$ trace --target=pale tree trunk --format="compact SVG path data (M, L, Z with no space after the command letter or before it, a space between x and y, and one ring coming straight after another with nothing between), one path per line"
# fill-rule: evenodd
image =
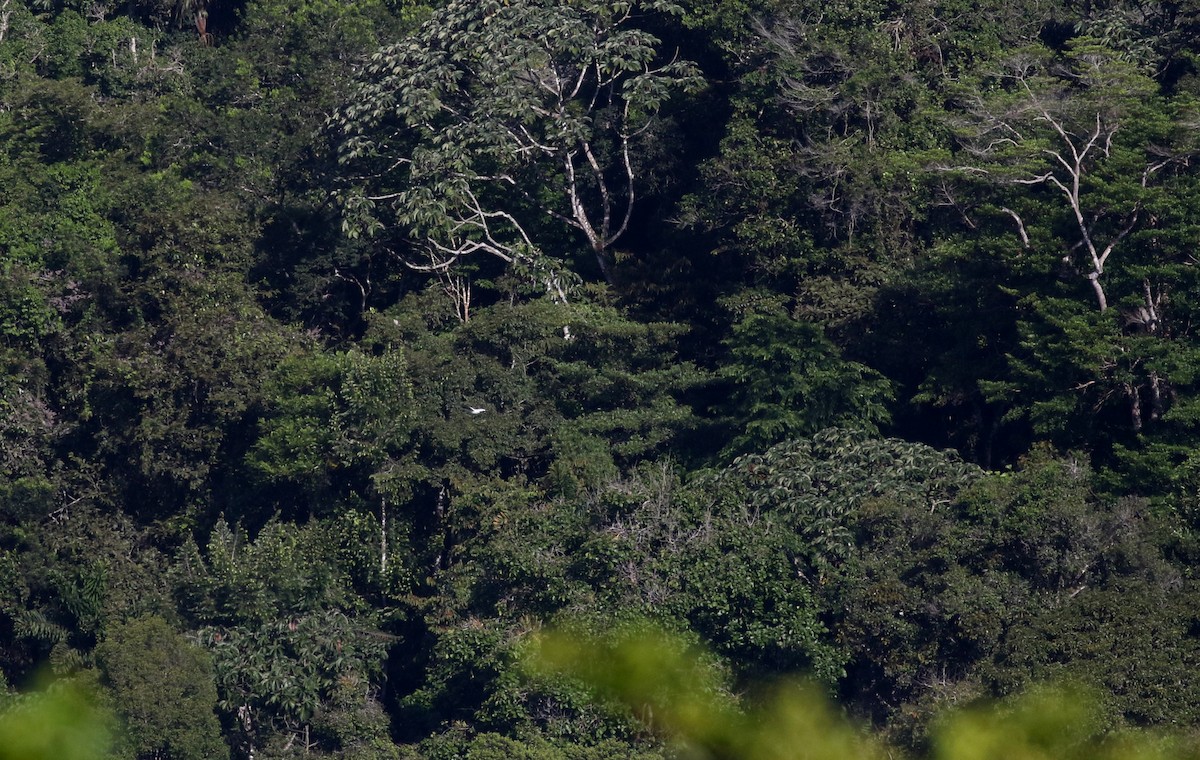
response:
M381 497L380 522L381 529L380 548L380 568L381 576L386 576L388 565L388 520L387 501L386 497Z
M1149 334L1156 335L1160 332L1160 317L1157 309L1158 301L1153 296L1149 280L1143 279L1143 294L1145 305L1146 329ZM1156 371L1150 369L1149 373L1150 409L1150 420L1155 421L1161 418L1164 406L1163 382Z
M1099 279L1101 272L1092 272L1085 276L1089 280L1095 296L1099 310L1102 312L1106 311L1108 307L1107 299L1102 285Z

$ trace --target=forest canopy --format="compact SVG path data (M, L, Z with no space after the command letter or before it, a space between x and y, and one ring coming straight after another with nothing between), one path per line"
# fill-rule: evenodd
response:
M1200 3L781 0L0 0L0 588L0 730L78 712L78 741L121 758L657 758L682 756L681 741L717 757L756 757L769 744L715 744L647 715L644 688L528 666L547 630L568 630L619 671L614 632L653 629L664 661L702 668L703 709L749 733L808 709L835 738L851 720L863 753L955 757L1005 731L1045 753L1029 710L1086 726L1059 755L1179 749L1154 731L1200 731L1198 537L1200 526L1200 290L1195 249L1200 229ZM774 698L771 684L803 675L813 696ZM1046 695L1046 681L1091 695L1081 702Z

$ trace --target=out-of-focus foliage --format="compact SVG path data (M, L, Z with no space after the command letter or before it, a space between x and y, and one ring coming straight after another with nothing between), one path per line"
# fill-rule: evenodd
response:
M111 759L115 726L111 715L97 705L94 694L81 684L74 682L54 682L43 690L15 695L6 692L0 705L0 758L7 760L106 760Z
M666 736L683 756L735 760L878 758L892 756L895 751L849 723L829 705L827 697L803 683L786 681L762 690L740 705L704 656L679 640L645 627L637 627L601 637L585 637L570 628L541 634L527 667L577 679L604 697L627 705L650 728ZM1018 757L1034 760L1065 758L1192 758L1200 751L1193 739L1133 731L1107 736L1094 708L1096 694L1088 690L1042 686L1005 700L941 715L930 751L921 755L944 760L985 760Z

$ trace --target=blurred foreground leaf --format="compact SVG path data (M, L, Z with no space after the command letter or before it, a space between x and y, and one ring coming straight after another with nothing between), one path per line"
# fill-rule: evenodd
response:
M798 680L784 681L766 692L753 709L743 709L726 689L719 673L705 654L677 638L649 628L640 628L599 637L585 636L558 631L541 636L531 663L535 670L578 678L606 697L628 705L650 728L678 742L683 757L737 760L783 760L791 758L842 760L884 757L880 747L833 712L821 691Z
M849 760L908 756L850 725L821 691L798 680L787 680L741 701L728 691L713 660L681 639L643 626L600 636L554 631L540 635L528 665L538 673L579 679L603 697L626 704L653 730L676 744L682 757L716 760ZM929 757L939 760L1200 760L1200 744L1194 736L1178 736L1144 731L1104 734L1096 696L1067 686L1041 686L1014 698L947 714L941 719Z
M74 683L56 682L40 691L16 696L6 703L0 713L0 760L99 760L109 757L112 742L111 719L95 702L86 690Z

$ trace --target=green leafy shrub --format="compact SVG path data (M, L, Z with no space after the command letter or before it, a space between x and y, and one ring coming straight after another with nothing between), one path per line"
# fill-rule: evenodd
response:
M159 617L145 617L110 627L106 637L97 647L97 655L106 683L111 691L114 705L125 726L123 741L131 754L137 757L165 755L177 760L218 760L229 757L229 748L224 744L216 714L217 692L214 682L212 661L204 650L188 641Z

